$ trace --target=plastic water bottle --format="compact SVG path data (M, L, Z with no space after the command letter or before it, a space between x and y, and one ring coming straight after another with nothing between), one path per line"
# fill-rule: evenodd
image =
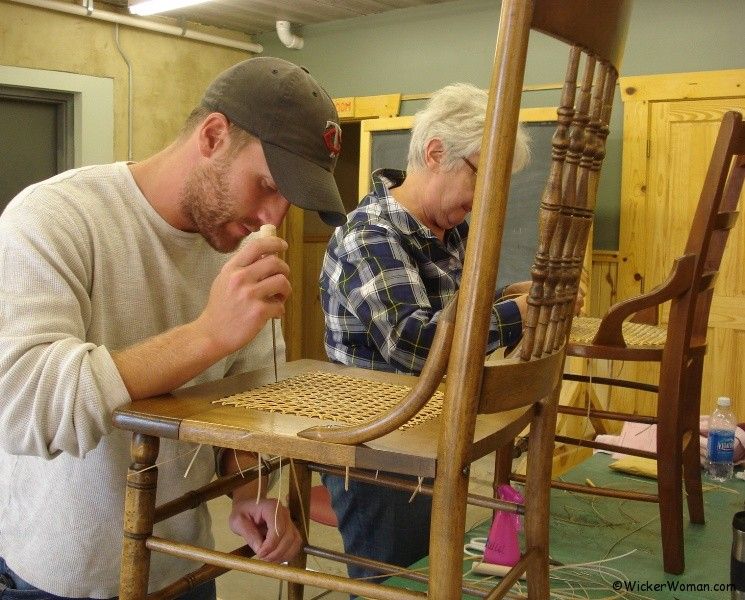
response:
M718 397L717 405L709 419L708 450L708 472L711 479L721 482L731 479L733 472L733 463L734 435L737 424L734 415L731 410L731 400L727 397Z

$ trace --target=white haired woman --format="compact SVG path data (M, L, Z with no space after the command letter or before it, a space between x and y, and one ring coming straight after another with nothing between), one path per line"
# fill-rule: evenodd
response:
M416 115L409 148L407 172L383 168L372 174L374 188L348 216L347 224L336 229L327 249L319 282L326 323L325 347L331 361L369 369L415 374L420 372L430 349L439 314L460 286L468 227L466 217L471 211L487 104L487 92L468 84L460 83L444 87L433 94L425 108ZM345 492L343 479L328 476L323 479L330 492L347 553L404 566L409 565L428 553L431 500L420 493L410 502L410 494L352 481ZM521 282L496 290L487 351L517 343L522 333L522 317L526 309L527 282ZM520 128L514 152L513 171L523 169L529 158L528 136ZM375 570L349 565L350 577L376 576Z

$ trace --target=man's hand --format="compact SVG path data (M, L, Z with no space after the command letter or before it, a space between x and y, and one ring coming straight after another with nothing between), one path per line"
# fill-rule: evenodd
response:
M232 491L233 505L228 521L230 529L238 535L242 536L258 558L273 562L284 562L294 558L302 544L302 538L291 519L289 510L281 504L277 506L278 500L261 497L257 503L257 493L259 489L259 480L254 480ZM228 474L253 468L257 463L257 455L252 452L227 450L222 456L221 473ZM261 478L261 490L265 495L268 483L266 476Z
M196 322L204 333L210 336L226 354L239 349L255 337L269 319L281 317L284 313L284 303L291 293L288 265L278 256L287 248L287 243L277 236L249 240L225 265L213 282L207 306Z
M112 353L112 357L132 400L169 392L177 388L232 352L242 347L254 338L270 318L279 318L284 312L284 302L291 293L288 265L276 255L287 248L286 242L276 236L248 241L224 266L212 284L207 306L196 320L174 328L128 348Z
M232 509L228 522L232 531L241 536L252 549L257 558L272 562L284 562L290 560L296 556L302 545L302 538L292 521L288 509L281 504L277 507L278 500L262 498L256 503L256 497L248 498L240 494L235 490ZM276 512L276 527L275 524L275 510Z

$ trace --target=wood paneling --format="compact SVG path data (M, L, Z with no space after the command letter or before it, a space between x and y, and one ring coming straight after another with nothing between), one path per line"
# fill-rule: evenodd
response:
M602 251L593 251L592 256L592 268L590 288L590 296L586 304L586 312L590 316L602 317L611 305L617 301L618 254L614 252Z
M303 279L303 296L305 300L303 314L304 319L303 338L303 358L312 358L318 360L327 360L324 344L325 325L323 312L320 299L319 276L327 244L327 240L306 240L304 247L305 265Z
M621 87L624 103L624 135L620 240L618 271L618 298L631 297L660 283L669 270L673 258L682 253L722 114L727 110L738 110L745 113L745 70L722 71L622 78ZM742 419L745 415L745 381L742 374L745 355L745 241L744 222L740 219L730 237L714 292L701 399L701 412L710 413L718 395L732 396L735 413ZM612 400L614 408L649 412L649 394L613 391ZM653 380L655 374L647 368L629 363L611 366L629 376L637 374L645 381ZM662 310L661 322L666 323L666 310Z

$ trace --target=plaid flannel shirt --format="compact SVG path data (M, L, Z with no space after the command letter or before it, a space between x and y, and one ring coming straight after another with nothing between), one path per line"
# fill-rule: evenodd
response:
M421 370L432 343L439 315L460 286L468 226L466 222L446 232L442 242L399 204L387 190L400 185L406 172L382 168L372 174L374 188L348 216L348 223L336 229L325 254L320 281L321 298L326 323L325 346L329 358L334 362L376 370L418 374ZM523 332L518 306L513 300L500 301L502 290L497 290L492 311L487 351L516 343Z

